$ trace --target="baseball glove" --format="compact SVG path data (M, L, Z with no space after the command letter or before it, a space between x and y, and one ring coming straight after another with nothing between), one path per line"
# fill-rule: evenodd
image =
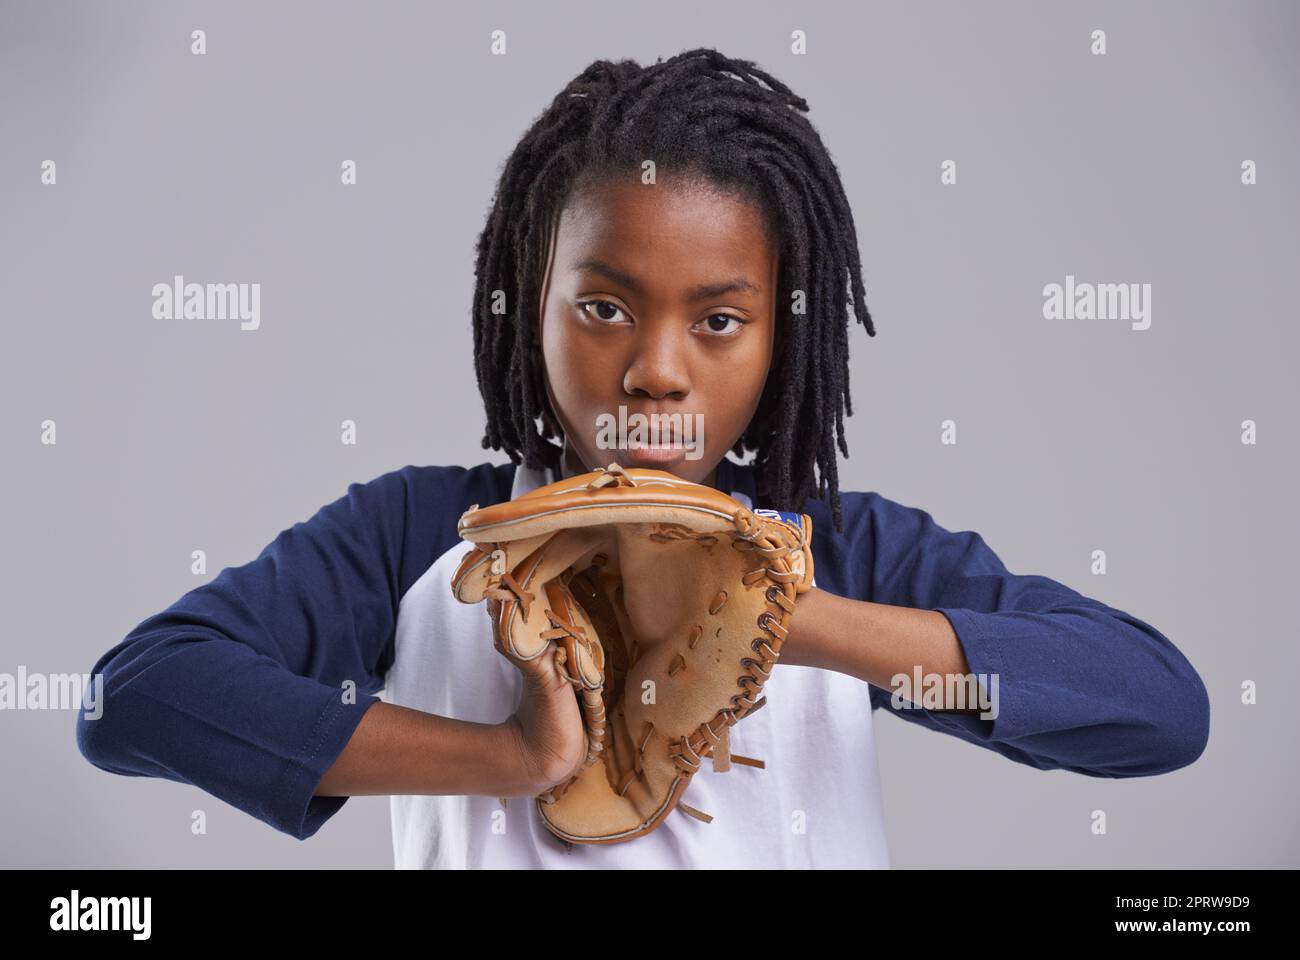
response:
M659 470L612 465L544 486L514 500L482 508L473 505L459 520L459 534L474 544L452 577L453 594L464 603L489 602L496 648L514 663L531 660L557 643L556 663L576 690L587 733L588 754L575 775L537 798L536 807L549 831L570 843L615 843L645 836L675 808L707 822L713 818L681 802L681 796L706 757L718 772L735 762L763 768L763 761L729 754L729 728L767 702L759 695L780 653L797 597L813 583L810 517L748 509L728 495Z

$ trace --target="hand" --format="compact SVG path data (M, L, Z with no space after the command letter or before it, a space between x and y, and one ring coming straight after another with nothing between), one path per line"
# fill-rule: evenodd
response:
M523 695L517 711L504 724L511 743L517 752L527 792L535 796L566 780L576 773L587 756L588 740L580 708L573 687L554 661L559 647L552 641L541 655L531 661L515 662L523 677Z

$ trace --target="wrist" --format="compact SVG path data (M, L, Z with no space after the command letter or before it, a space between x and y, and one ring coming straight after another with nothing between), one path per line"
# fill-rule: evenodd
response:
M816 666L821 665L817 649L817 622L820 608L824 601L823 591L815 586L795 597L795 610L791 613L786 627L787 634L782 646L778 664Z
M489 728L491 741L487 751L493 762L492 780L497 786L493 793L500 796L533 796L543 790L529 760L520 724L515 716Z

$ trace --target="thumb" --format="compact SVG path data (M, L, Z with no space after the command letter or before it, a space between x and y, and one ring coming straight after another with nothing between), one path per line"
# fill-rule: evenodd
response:
M565 649L553 640L547 644L543 652L533 659L519 663L519 667L526 678L536 682L545 690L570 687L566 665L567 657Z

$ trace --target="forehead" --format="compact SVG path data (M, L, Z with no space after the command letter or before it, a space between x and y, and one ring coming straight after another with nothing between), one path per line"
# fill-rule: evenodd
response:
M687 283L703 273L742 269L754 274L753 280L766 283L775 253L767 234L761 209L752 202L707 185L660 181L656 184L626 183L604 183L585 187L572 196L562 211L556 234L556 265L565 268L588 257L617 258L633 271L656 273L658 279L680 279Z

